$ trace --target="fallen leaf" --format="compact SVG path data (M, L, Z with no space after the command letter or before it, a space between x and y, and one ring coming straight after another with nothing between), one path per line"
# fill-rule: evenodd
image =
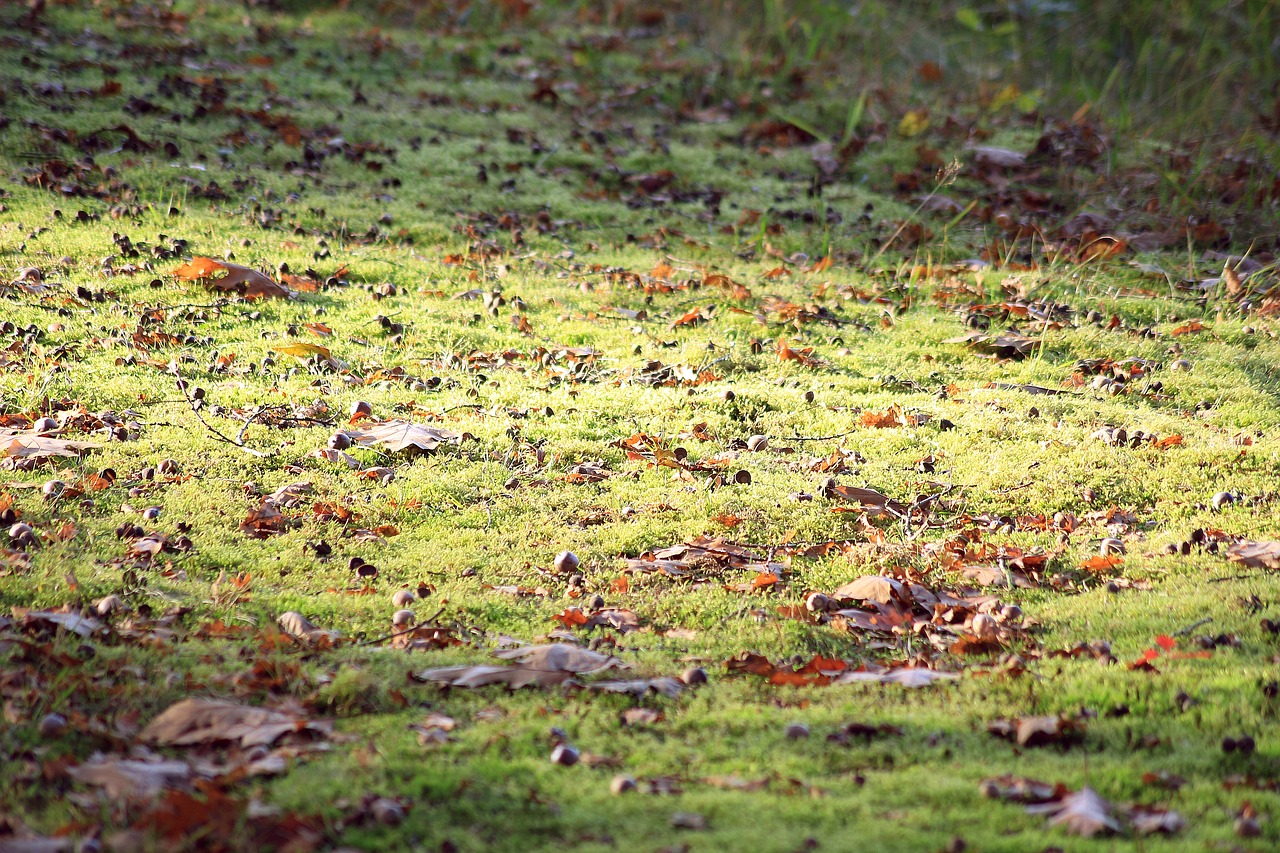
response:
M173 275L179 279L202 282L218 291L238 293L247 299L274 297L287 298L294 296L292 292L257 270L228 262L217 261L210 258L196 256L189 262L174 270ZM226 272L220 277L214 278L219 272Z
M413 448L426 452L433 452L442 444L461 444L462 436L445 429L432 427L397 419L393 419L374 424L367 424L346 431L353 442L366 446L380 446L391 452L398 452Z
M1246 541L1231 545L1226 552L1227 559L1254 568L1280 569L1280 541L1270 541L1260 542Z
M219 742L237 743L244 747L270 745L287 734L304 732L326 738L333 728L328 723L313 721L287 711L242 705L224 700L197 698L189 698L175 703L148 724L139 736L143 741L166 746L190 746Z
M123 799L133 797L150 798L167 789L188 787L193 776L191 766L184 761L172 760L157 760L153 761L118 759L98 756L88 762L68 768L67 773L72 778L85 784L100 788L112 799ZM6 848L0 840L0 851Z
M1057 801L1027 806L1026 811L1031 814L1044 814L1049 816L1049 824L1064 827L1068 832L1086 837L1120 832L1122 827L1112 814L1112 805L1089 787L1084 787L1080 791L1067 794Z

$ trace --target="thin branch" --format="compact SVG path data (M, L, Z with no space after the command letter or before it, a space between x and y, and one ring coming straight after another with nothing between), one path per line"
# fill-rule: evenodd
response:
M243 429L240 439L232 439L211 425L204 419L197 401L192 398L187 389L187 384L176 367L172 370L178 381L177 385L191 409L199 421L212 436L219 440L239 447L247 453L260 458L267 458L269 454L247 447L243 440Z

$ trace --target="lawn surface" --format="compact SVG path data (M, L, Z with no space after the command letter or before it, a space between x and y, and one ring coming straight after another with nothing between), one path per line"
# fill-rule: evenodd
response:
M1276 55L1263 2L1093 31L1064 11L991 12L938 2L926 17L871 3L855 14L833 4L527 4L49 2L0 9L0 772L0 851L125 850L1274 850L1280 843L1280 737L1276 736L1280 542L1278 212ZM1071 59L1078 41L1102 38L1089 65ZM1243 32L1234 55L1220 51L1222 31Z

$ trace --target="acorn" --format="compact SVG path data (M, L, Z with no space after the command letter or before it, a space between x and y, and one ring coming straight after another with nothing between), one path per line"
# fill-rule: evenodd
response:
M94 611L100 616L107 616L115 612L123 610L125 607L123 600L117 595L106 595L97 601L94 606Z
M756 434L749 437L746 443L747 448L752 452L760 452L767 449L769 440L767 436L760 434Z
M683 671L679 679L688 686L693 686L707 683L708 679L705 669L699 666L692 666Z
M813 592L805 599L805 606L808 611L813 612L826 612L830 603L830 599L824 594L820 592Z
M159 473L164 476L176 476L180 471L180 466L178 462L171 458L166 458L156 466Z
M355 418L356 416L363 415L367 416L372 414L372 405L366 401L358 400L351 404L350 411L350 417Z
M637 783L634 777L625 774L621 774L613 777L610 784L610 790L613 795L617 796L637 789Z
M22 548L30 547L37 544L33 527L27 523L18 521L11 525L8 530L8 535L12 543L15 547Z
M397 630L408 628L414 624L415 618L413 611L408 609L399 609L392 616L392 624Z
M1213 495L1211 502L1215 511L1222 511L1225 507L1237 502L1237 497L1233 493L1225 491L1221 491Z
M808 726L802 723L792 723L787 725L784 731L785 737L790 740L796 740L810 737L810 730Z
M557 764L564 766L572 766L578 763L580 759L580 753L578 749L566 743L559 743L553 748L550 758L551 762Z
M556 555L553 565L556 571L561 573L572 572L577 569L580 563L579 557L574 553L570 551L562 551Z
M998 626L995 619L986 614L980 613L974 616L971 623L971 629L974 635L980 639L984 640L989 639L995 636L998 630Z
M352 442L350 435L345 432L339 431L331 435L327 442L327 448L335 450L342 451L347 449L351 446Z
M39 724L39 733L42 738L52 738L61 736L66 730L68 726L67 718L63 715L58 713L49 713L42 718Z
M400 589L395 592L392 597L392 602L395 607L402 610L410 607L416 599L414 595L410 590L404 589Z
M39 434L45 434L53 432L59 428L56 420L50 417L45 416L35 420L31 428L32 432Z
M1187 359L1179 358L1170 363L1170 370L1177 372L1189 372L1192 368L1191 362Z
M1126 550L1124 544L1119 539L1113 538L1106 538L1101 541L1099 550L1101 556L1106 557L1115 554L1124 554Z
M41 490L43 496L45 500L55 500L61 497L66 488L66 484L58 480L49 480L42 485Z
M406 816L404 808L395 800L383 796L373 801L369 808L371 814L377 823L386 826L396 826L403 822Z

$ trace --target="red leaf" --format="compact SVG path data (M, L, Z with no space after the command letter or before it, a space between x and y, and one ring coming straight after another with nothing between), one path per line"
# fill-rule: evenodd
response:
M1156 637L1156 643L1166 652L1171 650L1175 647L1176 641L1171 637L1163 634Z

